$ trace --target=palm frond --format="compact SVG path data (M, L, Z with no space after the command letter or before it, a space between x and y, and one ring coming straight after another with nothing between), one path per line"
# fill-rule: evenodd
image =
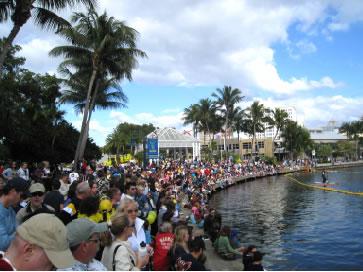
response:
M66 20L59 16L58 16L53 12L49 10L44 8L36 7L33 12L33 18L36 24L37 24L43 28L48 29L59 31L66 28L71 28L71 24Z

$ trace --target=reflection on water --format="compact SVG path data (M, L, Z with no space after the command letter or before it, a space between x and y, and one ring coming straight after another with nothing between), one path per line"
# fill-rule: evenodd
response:
M305 188L289 181L283 176L265 178L235 186L214 195L209 203L222 214L224 224L237 228L243 245L254 244L266 253L264 260L265 267L269 270L363 270L363 264L363 197L354 196ZM329 181L338 183L334 187L341 189L355 191L363 191L363 168L353 168L329 173ZM309 174L299 174L298 178L308 183L313 183L321 179L320 173L311 173Z

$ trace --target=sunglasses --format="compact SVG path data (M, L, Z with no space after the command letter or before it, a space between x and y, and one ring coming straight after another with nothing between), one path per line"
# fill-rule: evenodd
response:
M127 213L130 214L133 212L137 213L138 211L138 209L133 209L135 210L127 210Z
M100 239L89 239L88 242L99 243L100 241Z
M33 197L38 196L40 197L44 195L44 193L42 192L33 192L35 193L31 193L32 198Z

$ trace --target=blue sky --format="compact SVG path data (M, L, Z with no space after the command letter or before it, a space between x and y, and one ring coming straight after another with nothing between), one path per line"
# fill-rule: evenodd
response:
M203 1L187 0L164 0L156 1L134 0L99 0L99 9L127 23L140 32L138 46L148 54L148 59L140 60L138 68L134 72L132 82L121 82L122 87L129 100L128 108L109 111L98 111L94 113L90 128L90 135L99 145L103 145L106 137L119 122L150 123L160 127L169 126L183 129L182 115L183 109L193 103L197 103L199 99L208 97L217 88L221 88L226 85L241 89L246 98L241 104L242 109L256 99L270 107L289 106L295 107L299 121L307 127L323 126L328 120L351 121L363 116L363 50L360 49L363 43L363 2L355 0L332 0L310 1L272 0L268 1L216 0ZM27 58L26 67L40 73L56 73L60 59L48 58L48 52L52 47L66 43L61 38L48 31L42 31L30 21L22 29L15 42L24 48L19 54ZM63 105L66 112L65 118L76 127L80 127L81 116L76 116L71 105ZM11 22L0 25L0 34L8 36L11 26ZM61 14L66 18L70 18L71 10L66 10ZM81 10L81 6L72 10Z

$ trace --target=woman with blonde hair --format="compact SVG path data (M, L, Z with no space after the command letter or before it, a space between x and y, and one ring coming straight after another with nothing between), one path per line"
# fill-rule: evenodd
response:
M132 249L128 239L132 234L134 228L134 224L128 219L128 215L121 213L116 213L111 219L111 225L110 230L115 238L111 244L107 245L104 249L102 256L102 263L106 266L109 271L124 271L139 270L145 266L146 266L149 261L149 255L147 254L144 256L136 255Z
M132 233L128 240L130 242L132 249L136 252L138 251L141 243L144 242L146 245L146 238L144 228L143 229L144 224L144 220L140 219L138 216L138 203L135 201L131 199L125 198L121 203L119 209L118 207L117 213L123 213L127 215L128 219L134 226Z
M175 237L174 244L171 251L171 265L173 269L171 270L179 270L177 269L178 263L178 259L182 258L184 256L189 253L188 245L189 237L188 227L184 225L180 225L175 228Z

